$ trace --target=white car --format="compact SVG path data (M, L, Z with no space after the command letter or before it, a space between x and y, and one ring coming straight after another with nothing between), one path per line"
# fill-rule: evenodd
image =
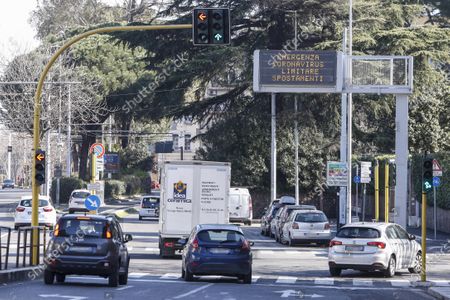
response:
M373 222L375 223L353 223L342 227L334 238L330 242L329 254L328 258L330 275L338 277L343 269L349 269L371 271L381 270L387 278L395 275L396 270L407 269L412 273L420 273L422 269L422 263L421 248L420 244L415 241L415 236L410 234L398 224Z
M78 189L73 191L72 191L71 195L69 199L69 213L72 213L76 211L88 211L85 205L85 199L91 195L90 190Z
M14 216L14 228L17 229L22 226L31 226L32 210L32 199L31 195L29 196L23 196L19 202L16 208ZM39 216L39 226L46 226L52 228L56 223L57 216L56 211L51 202L49 196L39 196L39 204L38 208Z
M249 190L246 188L231 187L229 193L229 206L230 222L242 222L246 225L251 225L253 217L252 203L252 199Z
M153 192L149 195L144 195L141 199L139 214L139 220L141 220L145 217L159 217L160 201L160 196L159 192Z
M294 210L289 216L282 229L282 235L280 238L281 241L287 241L290 246L294 245L301 242L305 243L328 244L331 238L331 228L328 220L325 214L319 210Z

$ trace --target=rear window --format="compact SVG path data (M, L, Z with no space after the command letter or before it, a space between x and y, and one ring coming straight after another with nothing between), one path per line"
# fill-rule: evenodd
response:
M337 233L337 237L344 238L363 238L361 239L368 238L378 238L380 237L380 233L377 229L364 227L346 227L348 228L343 228Z
M142 203L143 207L146 208L144 207L149 207L153 205L153 204L157 204L161 201L160 200L159 198L151 197L146 197L148 198L143 198Z
M72 195L73 198L86 198L90 196L91 194L88 192L74 192Z
M309 212L307 213L298 213L295 218L296 223L297 222L312 223L317 223L328 222L328 220L324 213L318 212Z
M75 235L84 237L101 238L106 234L106 221L100 220L89 220L69 219L65 219L60 221L60 231L59 236L68 236Z
M200 241L205 242L239 242L243 240L243 235L240 233L235 231L229 230L203 230L205 231L200 231L197 235L197 237Z
M4 180L4 183L11 184L9 183L13 183L13 181L11 180Z
M20 205L20 206L27 207L32 207L32 200L30 199L24 199L26 200L21 200ZM44 207L49 205L49 201L47 200L39 199L39 207Z

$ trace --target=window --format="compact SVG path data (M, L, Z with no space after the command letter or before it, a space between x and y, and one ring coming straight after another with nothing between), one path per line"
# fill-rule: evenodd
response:
M79 198L83 199L89 197L91 194L88 192L73 192L72 195L73 198Z
M173 148L174 150L178 150L179 146L179 136L178 134L174 134L172 135L173 143Z
M360 238L364 239L371 238L378 238L380 237L380 233L377 229L364 227L345 227L347 228L343 228L337 233L337 237L344 238Z
M306 213L298 213L296 216L295 220L296 222L313 223L319 223L328 222L328 221L326 217L323 213L319 212L310 212Z
M394 226L394 230L396 231L399 238L402 239L409 239L409 235L404 229L399 226Z
M186 134L184 137L184 141L185 143L184 148L186 151L190 151L191 149L191 136L190 134Z
M239 242L244 239L243 238L242 234L238 232L230 230L203 230L198 233L197 236L200 241L205 242Z
M147 198L143 198L142 203L142 208L149 208L153 207L160 202L160 198L154 197L145 197Z
M76 235L86 237L101 238L104 236L105 228L105 221L99 220L87 220L69 219L65 219L60 222L60 236L65 236Z
M389 226L386 230L386 235L388 239L396 239L398 238L397 233L394 229L394 227L393 226Z
M27 207L32 207L32 201L31 199L27 199L25 200L21 200L20 205L20 206ZM39 207L44 207L49 205L49 201L45 200L39 199Z

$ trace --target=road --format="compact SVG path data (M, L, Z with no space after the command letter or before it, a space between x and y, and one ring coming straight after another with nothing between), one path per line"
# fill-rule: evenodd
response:
M253 283L249 285L242 284L233 278L221 277L199 277L193 282L185 282L180 278L181 264L179 257L172 259L161 259L158 255L158 227L157 220L147 220L139 221L137 215L130 215L121 221L124 231L133 235L133 240L128 245L131 256L130 272L128 285L115 288L107 287L107 279L91 276L69 276L66 283L49 286L44 285L42 279L8 284L0 287L0 299L30 299L31 294L33 299L72 299L76 300L89 299L214 299L232 300L237 299L356 299L434 299L427 295L425 288L416 287L417 276L411 276L407 271L399 272L395 278L387 279L376 273L367 273L345 270L340 278L333 278L329 276L327 264L327 248L308 246L290 247L281 245L266 237L261 236L258 225L243 226L244 234L255 243L252 249L254 254L253 273ZM436 254L430 254L429 279L443 285L449 285L450 279L448 272L450 261L449 256ZM12 217L5 216L0 221L0 225L11 225Z

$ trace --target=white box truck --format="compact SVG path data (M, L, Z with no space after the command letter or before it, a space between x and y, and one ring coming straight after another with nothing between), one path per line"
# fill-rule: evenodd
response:
M227 224L229 221L229 213L228 209L231 169L230 163L224 162L194 161L165 161L161 171L161 194L159 228L159 248L161 257L169 257L174 256L177 250L181 250L183 246L178 243L179 239L188 237L193 227L199 224Z

